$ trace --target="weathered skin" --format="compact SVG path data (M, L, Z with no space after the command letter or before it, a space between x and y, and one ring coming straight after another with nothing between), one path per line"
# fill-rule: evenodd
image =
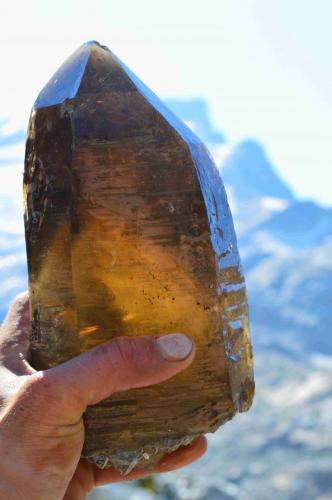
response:
M84 45L64 64L39 95L31 115L27 144L24 182L26 235L33 325L33 365L39 369L49 368L117 335L136 336L180 331L191 335L197 347L196 360L185 372L162 384L117 395L87 410L84 455L102 467L112 465L126 474L135 465L146 467L157 462L163 454L191 441L196 436L216 429L236 413L250 408L253 395L252 357L248 329L246 294L231 216L221 179L204 146L111 52L94 41Z

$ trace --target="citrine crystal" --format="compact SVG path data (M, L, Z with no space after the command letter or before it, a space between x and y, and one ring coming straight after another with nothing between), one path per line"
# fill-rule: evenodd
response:
M250 407L253 395L252 357L248 328L246 293L231 215L220 176L204 145L111 51L95 42L88 42L77 50L59 69L38 96L31 115L27 142L24 181L25 221L33 331L32 338L33 365L39 370L51 367L116 336L136 336L159 333L184 332L192 336L197 346L195 362L184 372L161 384L116 395L100 404L88 408L85 415L86 437L83 455L101 467L112 465L125 474L134 467L149 467L158 461L162 455L190 442L200 434L213 431L239 411L245 411Z

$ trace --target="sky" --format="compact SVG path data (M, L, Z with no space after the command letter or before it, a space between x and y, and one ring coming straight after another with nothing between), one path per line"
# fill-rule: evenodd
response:
M161 97L204 97L208 102L214 125L225 133L228 141L233 144L247 137L255 138L264 145L273 164L299 197L313 199L324 205L332 206L332 67L331 63L332 41L332 2L328 0L191 0L90 0L0 0L0 146L2 133L10 133L26 128L31 107L38 93L61 63L84 41L95 39L108 46L149 86ZM13 158L12 165L0 166L0 198L9 189L21 189L21 177L18 182L16 157L23 154L23 148L18 152L15 145L1 151L2 157Z

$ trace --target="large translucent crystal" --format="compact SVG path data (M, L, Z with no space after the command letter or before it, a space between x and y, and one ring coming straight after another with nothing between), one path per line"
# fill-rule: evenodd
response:
M215 430L239 411L248 410L253 396L252 356L248 330L246 293L231 215L220 176L204 145L112 52L95 42L88 42L76 51L60 68L38 96L31 115L27 143L24 181L25 221L33 331L32 342L34 366L38 369L51 367L113 337L121 335L135 336L183 331L192 336L197 346L197 356L191 367L171 380L153 387L132 390L88 408L85 416L86 438L83 455L101 467L112 465L125 474L135 466L146 467L155 464L162 455L190 442L198 435Z

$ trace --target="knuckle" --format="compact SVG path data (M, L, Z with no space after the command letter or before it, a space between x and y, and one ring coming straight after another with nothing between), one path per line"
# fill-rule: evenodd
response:
M14 302L24 303L22 304L24 304L28 302L29 298L29 292L26 290L16 295Z
M12 302L10 307L11 311L18 312L20 312L28 307L29 301L29 297L28 292L22 292L16 296Z
M129 339L118 337L113 340L110 345L111 356L123 365L128 365L132 364L134 356L135 355L133 346Z
M132 370L139 369L139 367L143 365L148 365L152 361L153 357L153 344L151 339L139 338L140 339L127 337L128 338L120 337L114 339L114 347L116 355L123 365L131 368Z

